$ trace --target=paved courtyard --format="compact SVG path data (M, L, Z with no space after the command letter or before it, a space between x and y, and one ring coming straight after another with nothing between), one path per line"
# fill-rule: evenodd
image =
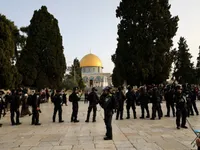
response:
M141 119L120 120L116 121L114 114L113 121L113 141L104 141L103 138L105 134L105 128L103 120L103 110L99 108L98 109L97 123L85 123L85 121L87 110L87 105L80 101L78 117L81 123L70 123L71 109L71 104L68 106L63 106L63 119L66 121L62 124L58 123L52 123L52 118L53 104L49 103L41 105L42 114L40 114L41 126L34 126L30 125L31 117L28 116L21 118L22 125L18 126L11 126L10 123L9 113L1 120L0 120L3 125L0 129L0 150L95 150L93 149L102 150L106 149L109 150L186 150L195 149L190 144L195 137L194 133L189 129L176 130L175 118L162 118L162 120L139 120ZM200 116L194 116L189 118L190 121L195 127L200 129ZM137 107L137 117L140 118L140 107ZM166 112L165 104L162 104L164 115ZM200 102L198 102L198 107L200 107ZM125 111L124 119L126 117Z

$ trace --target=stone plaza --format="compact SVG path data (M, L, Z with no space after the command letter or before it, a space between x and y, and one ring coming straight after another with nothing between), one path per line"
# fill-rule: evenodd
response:
M195 137L195 135L190 128L177 130L174 117L166 118L164 117L160 120L139 119L141 111L139 105L137 108L137 115L138 119L133 119L133 117L129 120L126 119L122 120L115 120L115 113L113 117L113 140L109 141L104 141L103 138L105 134L105 127L103 119L103 110L98 106L97 119L97 123L85 123L88 105L81 102L79 102L79 110L78 119L81 121L78 123L71 123L70 120L72 108L70 102L67 106L63 106L63 115L64 123L52 123L53 104L49 103L41 104L42 113L40 115L41 126L34 126L30 125L31 121L31 117L28 116L21 118L22 125L18 126L11 126L9 112L5 117L0 120L3 125L0 129L0 150L97 150L161 150L184 150L197 149L190 144ZM200 120L199 116L193 116L189 118L190 122L194 127L196 129L200 129ZM164 114L166 114L166 110L165 103L162 104ZM200 107L200 102L197 102L198 108ZM124 113L124 118L126 118L126 109ZM151 109L150 104L149 107Z

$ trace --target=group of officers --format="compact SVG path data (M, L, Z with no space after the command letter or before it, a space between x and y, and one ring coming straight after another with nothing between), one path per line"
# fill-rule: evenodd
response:
M90 114L93 109L93 122L97 121L96 120L96 113L97 109L96 105L99 103L104 110L104 119L107 131L106 135L105 140L109 140L112 139L112 128L111 123L114 112L116 112L116 120L123 120L124 108L125 101L126 103L127 116L126 119L130 119L130 108L133 112L133 118L137 120L136 106L141 106L141 114L140 119L148 118L154 121L157 115L159 120L163 117L163 113L161 105L164 98L166 102L167 112L166 117L170 117L170 110L171 108L173 117L176 117L176 121L177 129L183 128L187 129L186 122L186 118L194 115L194 110L197 116L199 113L196 105L197 93L196 88L189 85L179 85L171 84L173 85L168 85L163 88L154 85L149 87L148 88L144 86L135 91L131 86L127 86L127 92L124 92L124 89L122 87L118 87L117 91L116 91L109 87L107 87L103 90L103 94L102 94L99 99L95 91L98 91L94 88L92 88L92 92L87 95L87 99L89 102L87 117L85 122L89 122ZM150 118L150 113L148 104L152 102L152 113ZM144 115L146 110L146 116ZM182 122L180 121L182 117Z
M163 99L165 99L167 108L167 112L166 117L170 117L170 108L172 109L172 113L173 117L176 117L176 121L177 129L183 128L187 128L186 123L186 117L189 117L190 115L194 115L194 110L198 116L199 114L196 104L197 93L196 93L195 89L190 86L170 85L164 87L166 88L161 88L154 85L149 88L144 86L140 88L136 91L130 86L127 87L127 92L124 92L123 87L118 87L117 91L113 90L113 88L109 87L104 88L102 95L98 96L96 88L92 88L91 92L87 96L87 100L89 101L89 105L85 122L89 123L91 111L93 111L92 121L96 122L97 103L103 108L104 112L104 120L106 127L106 134L104 140L112 140L113 136L112 131L112 117L115 111L116 113L116 120L123 120L124 108L124 103L126 102L127 115L126 119L130 119L130 108L133 112L133 118L137 120L136 106L141 106L141 119L150 118L152 120L156 120L155 119L157 115L159 120L163 117L163 113L161 105ZM32 125L41 125L39 121L39 114L41 113L40 106L41 100L43 96L39 91L29 95L25 93L25 94L20 90L12 90L11 93L7 93L4 98L0 96L0 117L1 115L5 116L6 111L5 110L7 104L10 103L11 125L20 125L21 123L19 119L20 115L20 105L22 102L22 108L26 114L32 115ZM59 123L65 122L62 118L62 106L63 104L67 105L66 94L62 94L61 90L57 90L51 94L51 100L54 105L54 110L52 120L54 123L56 120L56 115L58 111L58 119ZM78 102L81 98L78 87L74 87L71 95L69 95L69 101L72 102L72 107L71 122L75 123L79 122L78 117L78 111L79 107ZM148 104L152 102L152 113L151 118ZM32 108L32 113L28 110L30 105ZM182 123L180 121L182 116ZM146 116L144 115L146 110ZM16 114L16 119L14 118Z

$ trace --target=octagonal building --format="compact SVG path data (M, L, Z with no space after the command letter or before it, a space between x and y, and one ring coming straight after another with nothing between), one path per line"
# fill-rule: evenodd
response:
M81 59L80 64L80 65L82 73L82 77L84 82L87 88L88 87L101 87L110 86L111 84L111 74L109 73L103 73L103 67L102 62L99 57L91 53L86 55Z

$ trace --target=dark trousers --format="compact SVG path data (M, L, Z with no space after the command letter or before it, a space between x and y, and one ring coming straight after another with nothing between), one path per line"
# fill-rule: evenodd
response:
M59 106L60 107L54 106L53 120L54 123L55 121L57 112L58 110L59 122L62 121L62 108L63 107Z
M196 101L192 101L191 104L190 108L191 114L192 115L194 115L194 111L196 111L195 112L198 116L199 113L196 105ZM193 112L193 108L194 110Z
M132 103L129 104L128 102L126 106L127 112L127 118L130 118L130 108L132 108L133 112L134 118L136 118L136 108L135 104L130 104Z
M186 124L187 110L184 108L177 108L176 113L176 123L177 127L180 127L181 124L181 126L185 126ZM180 124L180 121L182 117L182 123Z
M141 104L141 108L142 114L141 118L144 118L144 110L146 110L147 116L148 119L150 116L149 111L148 104Z
M11 121L12 125L20 123L19 122L19 118L20 114L19 109L10 109L11 117ZM14 119L16 113L16 121L15 123Z
M78 107L73 107L72 110L71 121L76 121L77 119L78 111Z
M105 119L104 122L105 120L106 131L106 135L107 137L112 139L113 135L112 134L112 116L113 116L112 112L108 113L104 113L105 115L104 114Z
M156 116L156 111L158 114L159 120L162 116L161 106L160 103L154 103L156 104L152 104L152 118L154 119Z
M87 118L86 120L89 121L91 111L93 110L93 121L96 121L96 116L97 106L96 105L94 106L90 106L88 107Z
M166 104L167 110L167 116L170 116L170 107L171 107L174 118L175 116L175 112L174 103L172 102L168 102L167 100Z
M37 109L32 109L32 124L38 124L39 122L39 113Z

